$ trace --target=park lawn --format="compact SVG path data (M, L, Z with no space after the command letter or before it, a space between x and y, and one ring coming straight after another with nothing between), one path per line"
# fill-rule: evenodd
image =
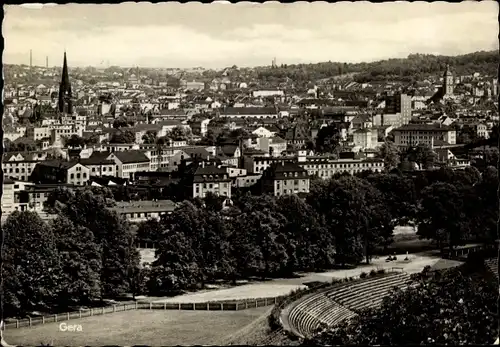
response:
M11 345L39 345L49 343L53 345L72 345L77 346L94 345L174 345L217 344L256 320L269 310L269 306L260 308L237 311L188 311L166 310L133 310L77 319L63 322L69 324L81 324L83 332L64 332L59 330L59 323L50 323L43 325L38 325L31 328L7 329L4 333L5 340Z

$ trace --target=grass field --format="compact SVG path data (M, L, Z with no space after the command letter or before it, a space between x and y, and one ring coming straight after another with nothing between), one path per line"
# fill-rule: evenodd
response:
M270 311L270 307L261 307L263 308L223 312L159 310L135 310L66 321L67 324L79 324L83 327L81 332L64 332L59 330L59 323L51 323L30 328L9 329L4 332L4 338L10 345L38 345L50 343L54 345L72 345L76 346L93 345L197 345L217 345L224 341L229 341L233 335Z

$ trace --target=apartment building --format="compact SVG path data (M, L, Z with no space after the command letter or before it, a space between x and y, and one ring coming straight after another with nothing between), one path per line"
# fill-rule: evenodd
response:
M47 154L44 152L36 152L32 153L10 153L4 154L2 165L2 169L6 178L7 177L14 179L14 180L27 181L33 172L37 163L41 162L46 160Z
M310 181L308 172L297 164L289 162L276 162L267 168L262 175L261 182L263 192L271 192L273 195L278 196L286 194L290 194L309 193Z
M149 219L155 219L159 220L163 215L171 214L177 206L172 200L153 200L151 201L143 201L121 202L117 202L115 206L110 209L116 211L120 215L124 216L130 223L137 223L146 221Z
M116 176L116 165L114 160L108 159L110 152L99 152L95 151L89 157L84 159L80 159L80 163L88 168L91 176L95 176L99 177L104 176Z
M150 159L143 153L145 152L134 150L136 151L124 151L114 152L110 154L107 158L109 160L114 160L116 167L116 176L120 178L135 180L135 172L146 171L150 171Z
M401 126L409 123L411 119L412 113L412 98L408 95L403 93L393 92L391 91L386 93L385 97L384 120L383 125L390 125ZM390 120L390 115L397 115L395 122Z
M385 169L384 161L379 159L373 159L369 158L363 159L335 159L324 156L309 156L305 157L299 157L298 165L305 169L310 176L316 176L324 179L328 179L332 177L336 174L346 172L352 174L360 173L364 171L381 172Z
M456 144L456 132L453 128L440 124L408 124L393 130L396 145L402 147L415 146L419 144L424 144L432 147L437 142L444 142L448 144Z
M46 161L37 164L30 178L31 181L44 184L56 184L60 183L65 184L70 184L78 186L86 185L90 177L90 172L89 168L76 161L52 160Z
M226 169L212 164L205 164L205 162L199 163L201 164L193 163L193 169L196 167L191 179L192 183L191 187L192 195L195 199L197 197L204 198L208 192L210 192L216 195L221 196L231 197L231 179Z

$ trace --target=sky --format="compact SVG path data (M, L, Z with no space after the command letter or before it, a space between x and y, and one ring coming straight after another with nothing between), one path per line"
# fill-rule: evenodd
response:
M49 66L62 65L63 53L66 49L69 66L85 66L106 67L110 65L129 67L187 68L191 67L218 68L236 65L240 67L270 65L274 57L278 64L311 63L327 61L350 62L367 62L391 58L403 58L413 53L451 55L465 54L477 51L498 49L498 6L496 1L467 1L459 3L433 2L396 2L388 3L348 2L330 3L322 2L281 4L277 2L254 4L248 2L235 4L168 3L158 4L145 3L41 5L37 6L5 5L3 27L5 46L3 61L8 64L29 64L29 51L33 50L33 64L43 66L48 55Z

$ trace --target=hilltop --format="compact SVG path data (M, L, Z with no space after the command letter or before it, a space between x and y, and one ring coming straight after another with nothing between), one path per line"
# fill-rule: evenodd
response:
M497 76L498 72L499 50L495 51L483 51L457 56L450 56L419 54L412 54L403 59L390 59L367 63L353 63L327 62L312 64L306 64L282 65L278 67L261 67L254 70L258 79L269 80L284 80L288 78L297 81L316 81L324 79L332 79L337 76L343 76L347 74L357 82L362 82L396 80L410 82L424 79L429 76L443 73L448 63L456 75L469 75L478 72L483 75Z

